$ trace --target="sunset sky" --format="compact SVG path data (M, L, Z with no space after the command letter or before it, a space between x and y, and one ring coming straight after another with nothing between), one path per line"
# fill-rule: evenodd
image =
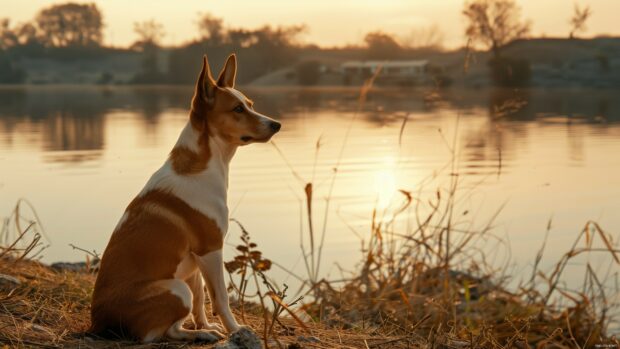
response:
M197 36L196 23L200 13L209 12L224 19L226 26L254 28L267 24L278 25L307 24L309 31L301 38L306 42L316 43L323 46L329 46L360 43L367 31L380 30L392 33L399 37L406 37L414 30L437 24L443 32L446 46L454 47L462 44L464 23L461 13L464 0L317 0L309 1L271 0L238 0L234 1L214 0L210 1L204 0L100 0L95 2L103 12L105 23L105 43L124 47L136 40L133 30L133 22L154 19L164 25L166 34L164 44L169 45L191 40ZM568 20L573 10L574 2L570 0L519 0L524 18L532 20L533 35L567 36L569 31ZM587 36L606 34L620 35L620 28L617 17L620 12L620 0L579 0L579 5L590 4L594 14L588 23ZM33 18L40 8L56 3L63 3L67 0L0 0L1 8L0 17L8 17L16 24Z

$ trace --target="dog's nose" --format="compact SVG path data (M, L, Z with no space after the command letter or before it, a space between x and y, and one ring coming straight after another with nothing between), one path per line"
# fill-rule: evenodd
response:
M275 132L278 132L281 128L281 124L277 122L271 122L270 125L271 130Z

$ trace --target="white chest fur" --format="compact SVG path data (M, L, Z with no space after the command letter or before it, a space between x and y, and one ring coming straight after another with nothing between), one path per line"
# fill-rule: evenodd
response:
M221 148L216 140L209 138L209 145L211 152L211 156L204 171L188 175L179 175L173 170L170 160L167 160L161 168L155 172L145 186L140 195L154 189L164 190L176 196L204 215L214 220L221 232L225 235L228 227L227 189L228 185L228 175L230 156L221 152ZM189 126L184 129L177 144L189 146L197 139ZM190 149L197 148L191 145Z

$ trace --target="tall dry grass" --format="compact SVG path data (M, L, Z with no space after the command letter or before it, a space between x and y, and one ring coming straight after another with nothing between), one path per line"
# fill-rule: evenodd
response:
M36 211L30 202L24 199L19 199L8 217L2 219L2 225L0 228L0 259L5 258L10 258L18 261L27 257L30 259L35 259L40 257L42 252L48 246L43 244L42 238L49 242L49 238L46 235L38 215Z
M363 238L359 266L340 281L324 279L321 273L322 257L332 194L351 127L360 112L371 89L375 75L362 88L357 109L347 130L326 191L322 221L317 226L315 210L317 197L313 171L312 179L306 182L287 159L283 151L273 142L275 148L300 184L304 197L306 229L300 229L300 244L306 275L294 275L302 281L303 306L298 311L314 321L338 329L351 329L379 337L391 337L368 346L391 347L428 346L483 348L528 347L586 348L617 344L617 338L610 331L618 314L620 302L618 285L610 289L612 278L617 278L620 249L617 242L595 222L587 222L570 249L548 271L542 268L546 239L537 255L528 280L511 287L517 276L508 273L509 257L500 263L495 259L511 253L507 240L495 234L494 225L502 206L481 225L467 204L482 182L472 182L460 171L458 147L458 115L454 132L450 137L440 132L452 159L434 175L418 183L416 192L401 190L400 200L387 209L373 209L368 235ZM609 261L607 272L602 274L588 259L585 264L582 288L571 288L565 281L566 267L582 255L596 255ZM516 98L492 109L493 118L508 117L525 105L526 101ZM399 145L408 119L405 115L399 134ZM321 143L318 139L315 149L315 169ZM501 153L498 149L498 177L502 171ZM551 227L551 220L547 228L547 235ZM439 92L433 91L434 100Z

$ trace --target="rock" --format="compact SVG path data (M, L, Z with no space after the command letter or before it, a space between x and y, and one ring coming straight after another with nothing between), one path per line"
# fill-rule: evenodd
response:
M21 285L21 281L18 279L12 276L4 274L0 274L0 289L5 290L12 290L16 288L20 285Z
M244 326L237 331L231 334L230 338L225 342L216 345L214 349L263 349L263 346L261 340L251 328Z

